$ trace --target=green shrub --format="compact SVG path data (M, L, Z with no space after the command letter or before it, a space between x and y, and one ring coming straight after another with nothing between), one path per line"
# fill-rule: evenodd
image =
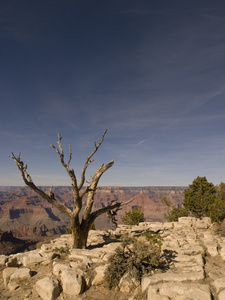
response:
M72 229L69 227L67 227L66 230L66 234L72 234Z
M184 208L180 207L176 207L171 210L171 211L166 214L166 217L169 222L177 222L180 217L187 217L189 214L188 210Z
M178 218L185 217L189 215L193 215L195 217L202 217L207 216L211 218L212 223L221 223L225 218L225 183L221 182L218 186L214 187L213 183L209 183L205 177L197 177L188 188L184 192L183 208L180 207L176 208L172 208L171 202L165 197L161 198L161 201L168 207L169 211L165 215L168 221L172 222L174 221L178 221Z
M139 237L132 237L124 236L122 242L121 246L117 247L114 253L109 257L108 262L108 266L105 272L105 280L107 287L111 289L115 287L119 284L120 280L127 271L134 279L140 281L143 275L157 268L162 264L161 253L162 240L160 235L152 235L150 232Z
M225 218L225 183L221 182L220 185L216 186L216 196L215 200L209 207L210 216L212 223L221 223Z
M96 230L95 223L93 222L90 227L90 230Z
M123 217L122 218L122 222L126 225L138 225L139 223L144 221L144 214L142 210L141 211L141 206L136 206L138 207L135 207L130 211L125 212L125 216Z
M218 223L222 222L225 218L225 201L224 201L220 199L216 199L213 204L212 204L209 206L210 216L212 223L218 222L216 223Z
M57 247L52 250L54 251L63 254L61 253L65 253L68 254L69 252L69 248L67 247L61 247L59 248Z
M209 206L214 203L216 195L216 189L213 183L209 183L206 178L207 177L199 177L199 175L196 179L195 178L190 186L189 184L189 188L184 191L184 199L183 204L186 209L194 216L196 217L200 217L209 216L210 214L209 210Z

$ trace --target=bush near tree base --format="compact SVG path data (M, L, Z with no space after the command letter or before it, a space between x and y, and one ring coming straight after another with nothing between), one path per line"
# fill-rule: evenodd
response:
M111 289L119 285L120 280L124 274L128 272L130 276L140 281L143 275L150 272L150 271L160 267L163 263L161 253L162 239L160 235L156 234L146 233L139 237L134 237L124 236L122 242L121 246L117 247L114 253L109 257L108 262L108 266L105 272L105 282L107 287Z
M139 225L139 223L144 221L144 214L142 210L141 211L141 206L136 206L138 207L134 207L131 211L126 211L124 217L122 217L122 222L126 225Z

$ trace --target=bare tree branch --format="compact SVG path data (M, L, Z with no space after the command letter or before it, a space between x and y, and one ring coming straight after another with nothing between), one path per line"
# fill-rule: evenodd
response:
M12 152L12 156L10 156L15 162L17 166L21 173L23 179L26 185L33 189L36 193L58 209L65 214L70 217L70 216L72 212L70 209L63 204L56 201L54 197L52 197L41 190L34 184L32 180L30 175L27 172L27 164L25 167L23 161L21 161L20 157L20 153L17 158ZM50 189L50 193L51 191L53 189Z
M83 168L82 171L81 175L81 179L80 183L78 187L78 191L79 189L80 191L83 186L85 181L85 175L87 168L89 165L89 164L93 162L95 160L91 160L91 159L93 156L97 151L101 145L104 139L106 132L107 134L107 128L101 138L102 139L98 138L98 143L97 145L95 141L94 144L95 148L87 158Z
M133 201L136 198L134 197L129 200L125 202L119 202L100 209L96 211L91 213L90 217L92 224L96 218L102 214L107 212L107 211L111 210L111 211L117 208L122 208L122 206L126 205ZM111 204L113 202L112 200Z
M53 191L52 193L53 186L51 186L49 192L49 196L51 199L55 199L53 198L55 197Z
M121 208L122 207L117 207L119 208L116 208L112 210L108 210L107 213L108 218L109 218L113 225L115 225L116 228L117 226L117 218L116 220L117 213Z
M86 206L84 210L83 219L86 220L90 215L93 205L94 201L94 197L98 184L99 181L104 172L110 168L114 163L114 161L113 160L108 163L104 165L104 164L100 167L98 169L94 175L92 176L92 180L89 186L87 192L88 190L87 202Z
M60 158L61 164L63 165L71 179L74 196L74 205L77 206L79 201L79 191L78 189L76 176L74 170L69 168L69 165L72 158L72 152L71 145L69 145L70 152L69 157L69 158L67 165L64 160L64 154L61 141L62 138L59 132L57 135L58 136L58 140L57 143L59 148L58 148L51 144L50 146L54 149L55 149Z
M70 152L69 155L69 159L67 164L68 168L71 161L72 157L72 151L71 144L69 144L69 148Z

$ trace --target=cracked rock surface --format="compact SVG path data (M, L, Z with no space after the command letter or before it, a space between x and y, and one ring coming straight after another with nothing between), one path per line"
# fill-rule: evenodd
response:
M44 244L41 248L24 253L19 253L7 256L0 256L0 266L1 270L0 283L0 300L11 299L35 300L39 299L48 300L96 299L101 300L105 299L124 300L225 300L225 238L214 234L209 218L197 219L190 217L185 217L174 223L143 222L136 226L129 226L121 225L114 231L90 231L88 242L89 249L71 249L71 235L64 235L48 244ZM169 266L166 270L149 275L144 276L140 285L134 287L127 277L122 278L120 288L113 290L105 289L103 282L104 273L108 257L116 248L120 244L117 239L122 234L138 235L147 231L159 233L163 239L163 252L170 256Z

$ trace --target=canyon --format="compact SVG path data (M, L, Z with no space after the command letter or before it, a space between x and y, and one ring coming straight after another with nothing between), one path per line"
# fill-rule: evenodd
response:
M29 238L43 236L51 236L65 233L70 224L68 218L45 200L42 199L27 187L10 187L4 186L0 188L0 231L11 231L15 237ZM125 206L119 211L117 216L118 224L122 224L121 219L125 212L136 206L141 206L144 213L145 221L150 222L160 222L165 221L165 214L168 208L162 200L164 196L169 200L172 206L176 207L182 204L184 191L185 187L167 186L155 187L99 187L96 193L93 211L106 206L113 200L117 200L122 203L134 197L134 201ZM65 203L68 207L72 207L73 202L72 188L68 186L57 186L52 189L57 201ZM105 214L97 218L95 224L96 229L106 230L111 229L113 225ZM44 191L49 191L50 187L40 187ZM84 198L83 208L85 205L86 199Z

